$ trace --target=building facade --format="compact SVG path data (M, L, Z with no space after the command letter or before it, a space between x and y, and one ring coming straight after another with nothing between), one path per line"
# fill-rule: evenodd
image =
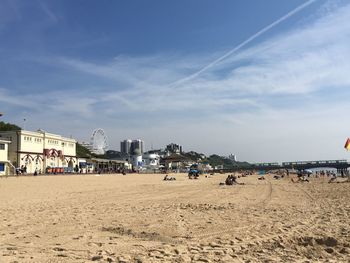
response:
M120 152L124 153L129 155L130 153L132 140L128 139L127 139L123 141L121 141L120 146Z
M6 131L0 132L0 139L6 139L10 141L8 152L9 152L8 157L9 161L16 167L23 169L27 173L33 173L36 171L39 173L45 173L47 168L68 168L72 170L77 164L76 151L76 140L58 135L39 130L35 132L23 130L17 131Z
M170 154L173 153L182 154L182 146L179 145L174 143L170 143L172 144L167 145L165 150Z
M0 176L7 175L10 173L10 168L8 157L8 148L10 141L0 139Z
M139 151L142 155L144 152L144 141L139 139L138 139L131 141L131 148L130 150L132 154L135 152Z
M120 151L123 153L130 155L134 155L136 153L134 152L142 153L140 154L144 153L144 141L139 139L133 140L127 139L123 141L121 141Z
M160 164L160 156L158 154L152 153L148 153L150 154L144 154L143 157L143 162L146 167L152 169L158 169Z

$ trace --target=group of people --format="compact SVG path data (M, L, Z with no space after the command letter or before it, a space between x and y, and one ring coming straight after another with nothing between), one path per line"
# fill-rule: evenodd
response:
M326 170L328 171L326 171L322 170L320 171L316 171L315 174L316 177L335 177L338 175L333 171ZM343 177L349 176L349 171L347 170L341 170L339 175L341 176L339 177L345 178Z
M16 175L19 176L17 175L27 174L27 166L22 165L21 167L17 167L15 170ZM41 174L41 169L36 168L33 174L35 176L39 174Z
M21 167L18 167L15 169L16 175L25 174L27 173L27 166L22 165Z

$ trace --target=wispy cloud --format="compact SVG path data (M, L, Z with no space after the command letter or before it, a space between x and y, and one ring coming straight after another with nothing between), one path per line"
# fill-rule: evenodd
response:
M283 16L278 19L257 32L241 43L223 55L206 65L202 68L196 72L188 76L173 83L174 86L176 86L191 80L197 77L201 74L227 58L231 56L262 35L277 26L284 21L288 19L294 15L298 13L315 2L317 1L315 0L309 0L304 3L300 5Z
M89 121L92 128L101 124L110 131L123 130L117 136L132 135L142 131L139 135L149 141L159 139L160 143L166 141L166 137L176 139L181 143L203 145L197 149L208 153L212 147L226 147L227 142L226 138L230 138L232 147L236 147L245 160L257 160L264 155L267 160L269 156L264 150L273 140L277 140L280 147L295 147L286 158L295 158L298 148L312 140L311 146L320 149L312 135L322 128L324 135L317 135L318 140L327 136L344 136L342 131L329 129L324 122L325 117L333 126L347 115L349 109L347 98L350 81L350 24L346 22L350 16L350 4L341 4L323 7L316 17L304 24L299 24L292 30L286 31L248 48L226 54L219 61L215 60L221 52L188 56L181 54L154 54L150 56L136 57L117 55L108 61L88 60L71 57L55 56L44 58L36 58L35 62L62 72L66 84L71 79L75 81L68 89L63 86L60 92L48 89L34 96L22 94L22 100L29 101L28 106L37 111L39 116L70 121L72 126L77 125L87 128ZM17 95L3 89L0 93L0 100L16 107L20 105ZM244 149L249 140L258 143L265 138L266 142L252 154L251 149ZM294 136L295 145L289 145L287 131ZM154 127L149 123L157 123L159 137L154 138ZM120 138L113 134L110 142L117 145ZM200 130L202 135L184 133L189 130ZM73 125L75 118L83 120ZM339 150L334 149L333 153L341 154ZM40 108L45 109L45 113L40 112ZM331 98L338 102L327 101ZM213 128L217 124L222 128ZM284 133L281 127L286 127ZM212 133L218 134L213 138ZM204 140L205 137L213 140ZM173 83L177 83L175 89Z
M55 14L49 7L46 3L40 0L37 0L39 6L47 17L53 22L56 23L58 22L58 18Z
M136 110L148 111L186 109L202 111L205 107L214 105L221 108L224 115L227 105L244 105L248 106L269 104L269 96L284 96L290 94L308 95L323 89L330 89L334 87L346 87L350 82L349 72L350 68L350 48L347 44L350 40L350 25L346 22L350 13L350 6L348 5L316 20L310 25L305 25L280 35L225 59L218 61L214 67L207 68L201 75L187 81L175 89L170 83L187 76L191 71L195 71L199 66L201 62L210 61L212 54L206 58L195 58L187 59L181 56L160 55L149 57L136 58L121 56L107 63L95 63L69 58L60 58L54 62L83 73L110 80L112 85L102 92L99 100L104 101L118 100L128 110Z

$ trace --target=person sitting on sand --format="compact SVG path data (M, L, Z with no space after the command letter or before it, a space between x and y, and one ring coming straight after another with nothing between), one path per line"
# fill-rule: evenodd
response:
M293 178L291 178L291 180L293 183L302 182L309 182L309 180L307 179L305 175L298 176L300 175L298 174L297 180L293 180Z
M233 184L231 179L231 175L228 175L225 181L225 184L228 185L232 185Z
M239 184L237 181L237 177L233 175L228 175L227 179L226 177L225 183L226 185L230 185Z
M231 180L233 184L238 184L237 179L237 177L233 175L231 175Z
M163 179L165 181L172 181L176 180L176 178L171 176L170 178L168 175L167 173Z
M328 182L328 183L332 183L336 181L337 177L335 173L332 173L332 176Z

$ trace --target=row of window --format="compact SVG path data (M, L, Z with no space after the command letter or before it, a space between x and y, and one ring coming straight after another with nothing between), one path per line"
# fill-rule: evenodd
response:
M37 143L41 143L42 141L42 139L41 138L33 137L35 138L28 136L24 136L24 141L32 142L33 141Z
M61 142L61 146L63 147L67 146L72 147L74 147L74 144L73 143ZM53 144L58 145L59 143L59 141L55 140L48 140L49 145L50 144Z
M32 137L26 136L24 136L24 141L32 141Z
M70 147L74 147L74 144L72 143L63 142L61 143L62 147L68 146ZM59 141L57 140L48 139L48 144L53 144L58 145L59 143ZM33 138L29 136L24 136L24 141L32 142ZM43 139L34 137L34 142L39 143L43 142L42 141L42 140Z
M62 143L62 147L66 147L64 146L69 147L67 146L71 147L74 147L74 144L73 143L63 142Z
M50 140L49 138L48 143L50 144L54 144L58 145L59 142L56 140Z

